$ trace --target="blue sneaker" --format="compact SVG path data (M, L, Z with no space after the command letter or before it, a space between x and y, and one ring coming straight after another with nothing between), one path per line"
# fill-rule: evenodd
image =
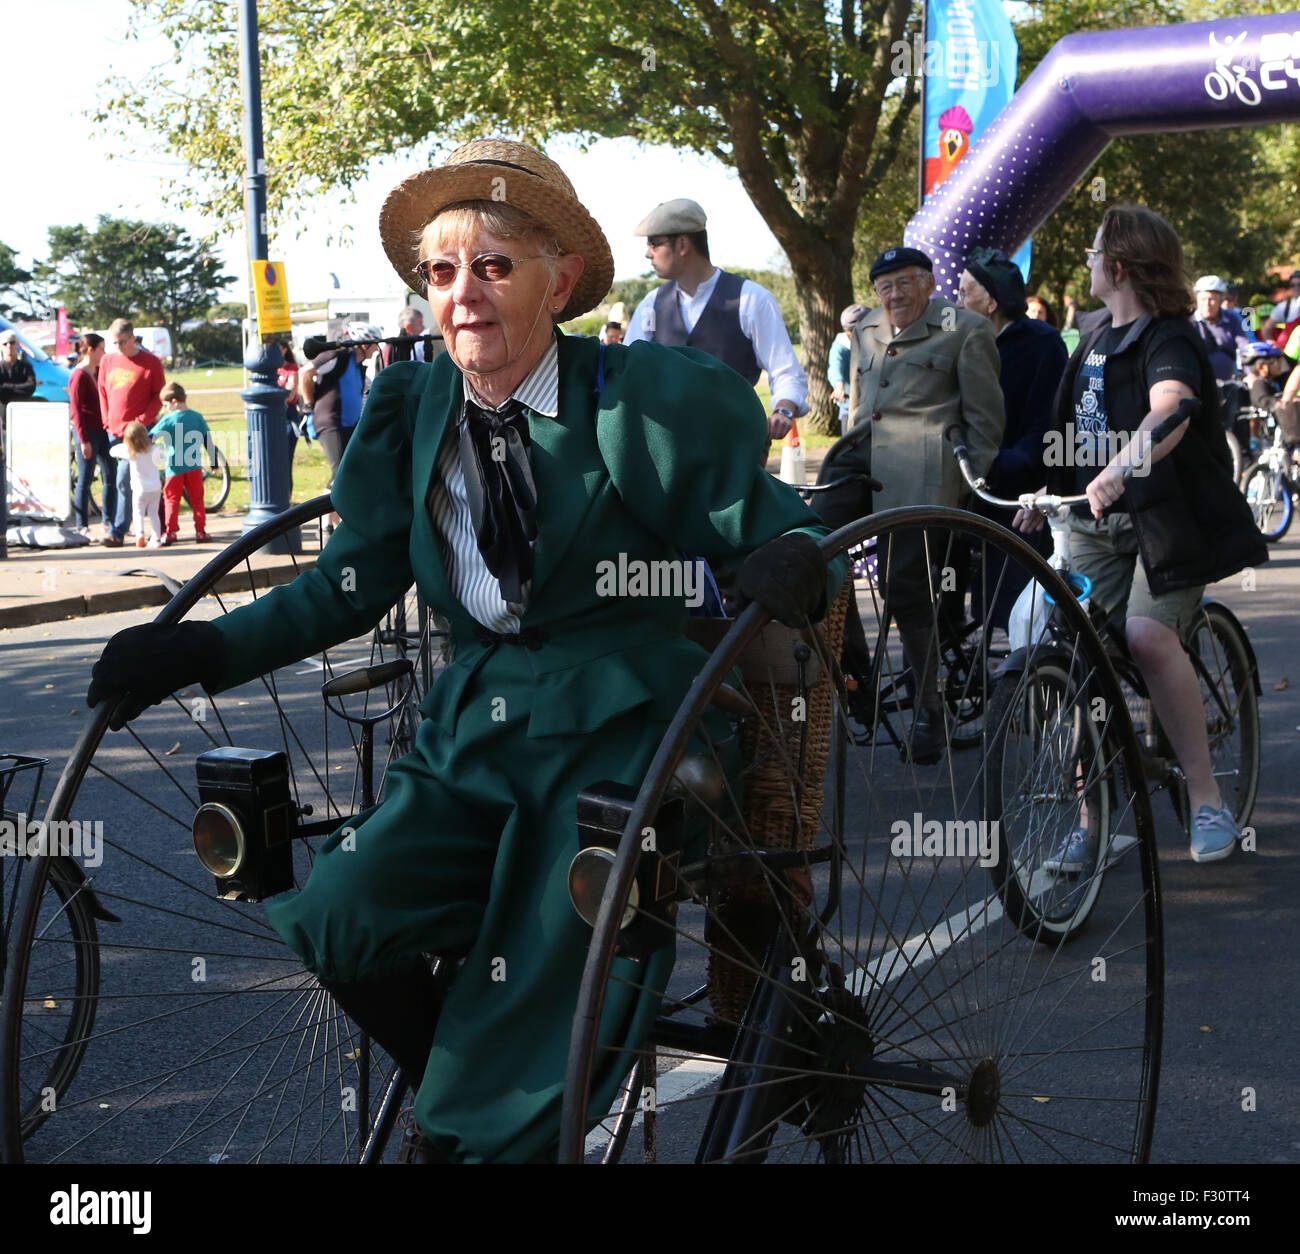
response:
M1191 833L1190 852L1193 861L1200 863L1217 861L1230 857L1241 835L1240 830L1231 812L1225 808L1217 811L1208 806L1201 806L1193 820Z
M1044 871L1053 876L1077 876L1083 872L1088 855L1088 834L1086 828L1078 827L1065 836L1051 855L1043 861L1042 866Z

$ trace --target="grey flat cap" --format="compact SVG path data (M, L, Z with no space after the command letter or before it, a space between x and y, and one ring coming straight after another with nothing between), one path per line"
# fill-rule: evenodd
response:
M660 203L639 223L632 234L636 236L646 236L697 232L706 229L706 216L704 210L696 201L680 198Z

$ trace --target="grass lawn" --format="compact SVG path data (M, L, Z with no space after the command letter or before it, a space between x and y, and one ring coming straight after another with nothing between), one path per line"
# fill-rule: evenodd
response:
M249 506L250 492L244 449L246 426L244 403L239 393L245 385L244 371L237 367L168 371L168 378L185 386L190 407L202 413L231 463L232 486L225 510L244 510ZM324 492L330 476L328 464L318 443L300 440L295 448L292 503L305 501ZM835 437L801 431L801 442L809 449L825 448L834 443ZM755 390L766 410L770 404L770 395L765 382ZM774 445L773 452L779 455L779 447ZM230 456L236 449L239 456Z
M186 389L188 406L202 413L230 462L232 479L231 492L223 510L245 510L249 507L250 493L245 451L246 431L245 407L240 392L245 385L244 371L237 367L168 371L168 380L178 382ZM293 488L291 503L306 501L323 493L330 478L329 466L319 443L300 440L296 446L293 469Z

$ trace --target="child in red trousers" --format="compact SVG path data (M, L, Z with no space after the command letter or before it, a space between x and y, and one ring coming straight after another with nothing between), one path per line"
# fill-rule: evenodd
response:
M172 382L165 385L161 393L165 413L153 429L153 436L166 442L168 454L163 490L165 546L175 543L178 535L180 500L183 493L193 511L197 541L201 543L212 540L205 530L204 479L203 467L211 454L211 434L202 415L188 407L185 389L178 383Z

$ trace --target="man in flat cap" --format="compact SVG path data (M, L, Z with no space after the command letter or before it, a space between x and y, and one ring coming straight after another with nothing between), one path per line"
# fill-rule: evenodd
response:
M999 452L1005 423L996 341L991 322L944 299L931 299L935 289L932 261L920 250L901 246L887 249L874 261L869 274L881 304L858 321L852 332L849 401L849 433L827 453L818 479L824 484L857 473L871 473L883 486L868 507L879 510L914 504L957 506L965 499L964 485L944 433L951 423L964 423L974 473L985 474ZM921 679L918 712L905 750L917 764L936 763L946 742L937 678L938 665L933 632L935 589L922 547L905 535L893 543L886 590L890 612L897 622L907 664ZM834 527L853 520L864 512L860 490L850 487L818 495L813 510Z
M769 437L783 438L795 418L806 412L807 377L795 354L775 297L760 285L715 267L710 260L704 209L691 199L677 199L659 204L638 225L633 234L647 237L647 257L658 276L670 281L649 293L639 304L628 326L625 343L648 340L667 345L685 345L700 349L731 367L751 384L756 384L762 371L767 371L772 399Z

